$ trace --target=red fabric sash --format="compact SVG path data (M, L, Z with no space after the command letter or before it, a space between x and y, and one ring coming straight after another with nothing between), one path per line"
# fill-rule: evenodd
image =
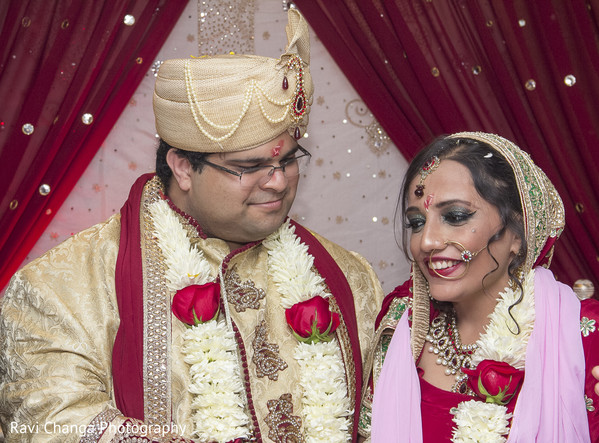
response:
M348 332L352 348L356 379L356 403L354 411L353 436L352 441L357 441L358 422L361 408L362 376L362 366L361 353L353 294L345 276L335 261L321 243L305 228L291 220L291 224L295 227L295 234L308 246L309 252L314 258L314 263L320 274L324 279L339 307Z
M138 179L131 189L129 197L121 210L121 237L115 273L115 285L120 317L120 323L113 349L113 377L116 405L125 416L144 420L143 360L143 281L140 230L140 204L144 186L154 174L145 174ZM356 404L354 422L354 441L357 434L362 385L362 365L356 316L352 292L346 279L340 268L323 246L307 229L292 221L296 234L308 247L315 260L315 265L331 291L339 307L351 341L356 375Z
M140 203L145 184L152 178L154 174L145 174L138 178L132 187L128 198L121 210L121 226L120 241L115 273L115 286L120 318L120 325L114 342L112 369L116 406L125 416L144 420L143 361L143 277L141 251L140 226Z

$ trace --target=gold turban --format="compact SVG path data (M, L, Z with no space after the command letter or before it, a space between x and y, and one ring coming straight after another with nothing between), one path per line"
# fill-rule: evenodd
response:
M160 67L156 81L153 101L157 132L162 139L172 146L184 150L200 152L226 152L247 150L263 145L286 131L297 139L305 133L313 91L313 86L309 70L309 40L308 25L297 9L289 9L286 31L288 43L284 54L278 59L252 55L227 55L205 56L198 58L166 60Z

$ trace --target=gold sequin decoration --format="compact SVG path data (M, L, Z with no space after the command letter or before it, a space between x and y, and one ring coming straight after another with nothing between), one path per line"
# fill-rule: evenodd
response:
M42 184L38 189L39 194L42 196L46 196L50 194L51 190L51 189L50 185L46 184Z
M280 395L279 399L267 401L269 413L265 419L265 421L270 428L268 436L270 439L278 443L286 443L290 442L299 443L305 442L301 430L302 421L300 417L292 415L293 411L292 395L289 393Z
M80 438L80 443L97 443L109 424L116 418L121 415L119 410L115 409L107 409L95 416L92 420L85 428L85 434Z
M437 67L433 67L431 70L431 74L435 77L439 77L440 73L439 69Z
M146 184L142 197L141 210L141 237L143 256L144 300L144 402L144 419L147 425L157 425L171 422L171 400L170 381L171 365L168 357L171 353L171 324L170 295L166 285L166 265L156 238L149 206L160 199L162 185L159 178L155 177Z
M10 210L15 210L18 206L18 200L14 199L16 200L12 200L9 205Z
M200 55L209 55L226 54L233 52L240 54L255 54L254 43L254 32L255 0L203 0L198 2L198 47Z
M35 130L34 126L30 123L25 123L22 127L22 132L26 135L31 135L34 131Z
M257 326L255 330L255 337L252 343L254 354L251 361L256 365L256 375L260 378L266 376L271 380L275 381L278 380L278 371L285 370L288 366L286 362L279 357L279 346L276 344L268 343L268 335L265 321L261 321Z
M225 285L229 302L235 305L236 312L243 312L247 309L260 309L260 300L265 297L265 292L263 289L257 288L252 280L247 280L243 283L236 271L236 267L235 266L228 271L225 277Z
M175 424L170 428L163 424L155 427L149 426L140 420L128 418L124 420L119 410L109 409L96 416L86 428L86 432L79 442L88 443L97 442L101 439L122 443L143 443L147 442L162 443L193 443L193 441L182 437L174 432L179 429ZM106 426L119 417L122 419L112 423L112 427Z
M354 99L347 103L345 110L346 119L350 124L364 129L367 135L367 140L369 148L377 157L380 156L388 150L390 145L390 139L382 127L368 109L363 101L359 99Z
M346 378L347 389L348 389L347 395L353 408L355 408L356 402L356 369L353 357L353 350L345 321L342 320L336 331L336 334L343 360ZM344 318L339 307L334 297L329 297L328 299L331 312L339 314L340 319ZM348 432L351 436L353 432L353 419ZM327 285L326 293L330 293L330 290ZM312 269L316 272L315 268Z

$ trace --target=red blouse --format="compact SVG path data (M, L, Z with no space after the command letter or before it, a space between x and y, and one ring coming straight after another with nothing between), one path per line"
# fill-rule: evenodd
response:
M450 442L454 425L452 420L453 416L450 412L451 408L456 407L460 402L474 399L467 395L446 391L432 385L422 378L423 371L418 369L420 379L421 397L421 405L424 443ZM587 409L591 438L591 442L599 442L599 397L594 391L594 386L597 381L591 374L592 367L599 365L599 300L584 300L581 304L581 331L586 367L585 396L587 403ZM517 399L507 404L508 412L513 413Z

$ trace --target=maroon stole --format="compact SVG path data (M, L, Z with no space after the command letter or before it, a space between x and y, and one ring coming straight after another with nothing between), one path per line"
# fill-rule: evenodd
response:
M113 349L113 380L116 404L124 416L144 420L143 359L143 281L140 230L140 204L144 186L155 174L145 174L136 181L131 189L129 197L121 210L121 236L115 274L115 285L120 317L120 323ZM292 221L297 236L308 246L309 252L315 259L314 263L334 297L340 310L351 341L356 378L356 401L353 432L354 442L357 434L360 405L360 395L362 388L362 366L357 324L353 296L347 280L338 265L318 240L307 229Z
M138 178L132 187L128 198L121 210L121 224L120 241L115 273L115 286L120 318L120 325L114 342L112 367L113 373L113 383L117 408L127 417L143 420L144 416L143 361L143 325L144 321L143 308L143 279L140 230L140 204L145 184L152 178L154 174L145 174Z

